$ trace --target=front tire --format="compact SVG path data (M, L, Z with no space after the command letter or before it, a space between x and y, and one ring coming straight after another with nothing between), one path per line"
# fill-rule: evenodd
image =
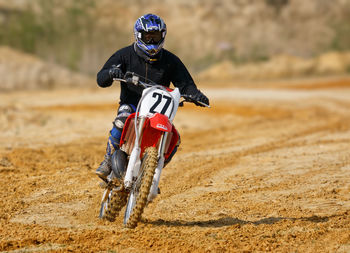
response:
M158 153L155 147L148 147L145 152L141 165L140 172L138 178L133 187L130 193L125 213L124 219L124 223L125 227L130 228L135 228L140 220L145 206L146 206L148 197L153 180L154 175L157 165L157 161Z

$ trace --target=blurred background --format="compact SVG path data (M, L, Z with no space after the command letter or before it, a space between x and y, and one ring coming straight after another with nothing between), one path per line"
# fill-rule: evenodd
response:
M160 15L166 22L168 29L165 47L179 56L194 75L197 80L220 80L231 82L238 80L269 80L350 74L350 0L191 0L168 0L162 1L148 0L0 0L0 90L29 89L95 85L94 80L96 74L108 58L117 50L133 42L133 24L141 14L152 13Z

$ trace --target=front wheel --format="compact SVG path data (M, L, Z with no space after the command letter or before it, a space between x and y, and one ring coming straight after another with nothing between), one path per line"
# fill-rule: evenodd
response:
M130 228L135 228L140 219L144 209L147 203L147 200L152 183L156 167L157 167L157 159L158 155L157 151L155 147L148 147L145 151L142 161L139 175L130 192L125 212L124 219L124 223L125 227Z

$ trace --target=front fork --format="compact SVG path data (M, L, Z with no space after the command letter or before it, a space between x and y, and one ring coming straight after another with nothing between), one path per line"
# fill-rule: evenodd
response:
M141 116L137 131L135 141L134 147L130 155L128 164L125 177L124 180L124 185L126 189L131 189L133 182L133 177L137 176L139 171L140 165L140 154L141 150L140 146L141 138L140 138L145 120L145 118ZM135 120L137 120L136 117Z
M129 161L124 180L124 185L126 189L131 189L133 182L133 178L137 177L140 168L141 162L139 158L140 156L141 148L140 146L141 140L140 136L142 135L143 126L146 118L140 118L139 126L137 130L138 131L137 136L135 140L135 145L130 155ZM165 157L164 156L164 152L166 145L168 134L168 132L164 132L161 137L160 144L158 150L158 162L153 179L152 185L150 191L148 198L149 203L157 196L158 192L158 188L161 172L164 166Z
M164 152L166 145L168 134L168 132L164 132L161 138L161 139L158 151L158 162L153 179L152 185L150 191L148 198L148 202L150 202L157 196L158 192L158 187L160 179L161 172L164 166L165 157L164 156Z

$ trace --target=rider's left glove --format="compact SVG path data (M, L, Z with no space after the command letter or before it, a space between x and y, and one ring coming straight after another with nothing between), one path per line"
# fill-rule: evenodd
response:
M209 99L199 90L198 89L194 95L192 95L192 98L196 101L203 103L209 106ZM201 106L205 106L203 105L198 103L197 105Z
M123 78L124 74L120 68L120 63L118 66L114 65L112 65L112 66L109 70L109 74L110 78Z

